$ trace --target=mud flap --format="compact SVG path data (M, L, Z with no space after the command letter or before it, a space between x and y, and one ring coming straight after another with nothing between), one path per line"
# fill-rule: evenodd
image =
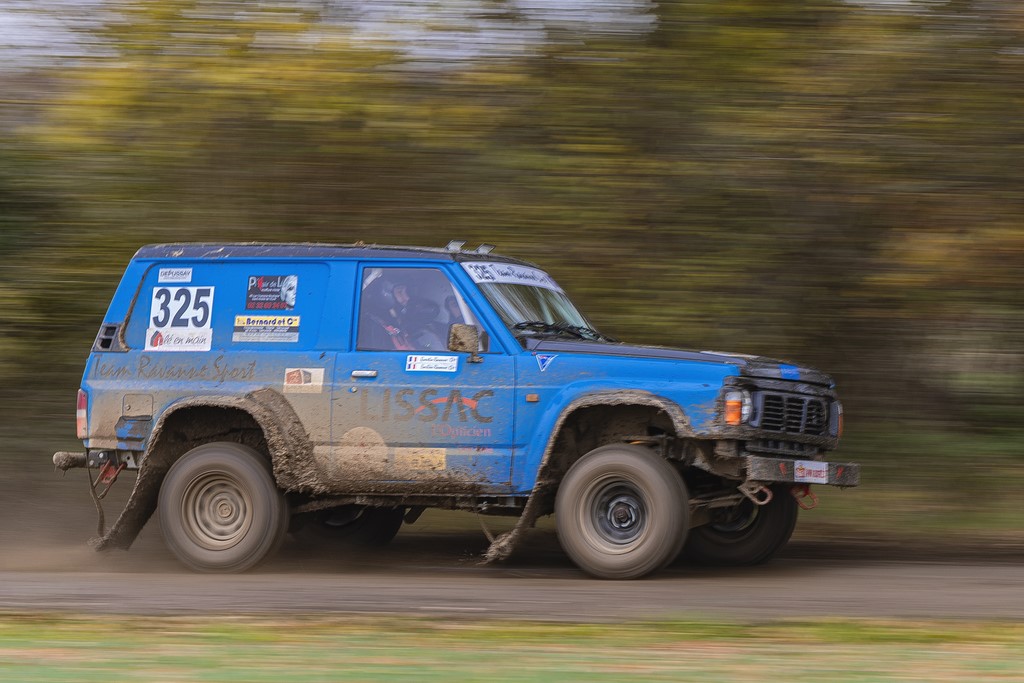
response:
M114 523L104 535L90 539L88 544L98 551L114 548L127 550L157 508L159 486L167 470L156 472L157 468L145 462L140 470L131 494L125 507Z
M553 483L538 483L534 488L529 497L521 515L512 529L496 537L489 546L480 564L485 565L503 561L509 558L524 537L527 530L534 527L536 522L545 506L550 509L550 498L553 494L555 487Z

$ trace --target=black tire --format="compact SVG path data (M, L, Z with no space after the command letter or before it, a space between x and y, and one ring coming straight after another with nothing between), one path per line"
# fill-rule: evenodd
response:
M761 564L771 559L786 545L794 530L798 514L798 505L788 486L776 486L771 488L773 495L770 503L759 507L747 499L737 506L714 511L715 516L711 523L691 529L682 556L693 563L715 566L743 566Z
M195 571L214 573L240 572L252 568L276 550L284 536L289 518L287 502L276 486L265 457L253 449L236 443L218 442L200 446L188 452L171 467L161 487L158 506L165 544L181 562Z
M403 507L387 508L348 505L305 515L295 535L305 540L319 542L337 542L342 544L360 547L382 547L388 545L396 535L403 523L405 512Z
M629 579L642 577L662 568L678 555L686 537L689 507L687 489L680 475L667 461L648 449L629 445L610 445L593 450L574 464L560 484L555 503L557 533L561 546L578 567L594 577L609 579Z

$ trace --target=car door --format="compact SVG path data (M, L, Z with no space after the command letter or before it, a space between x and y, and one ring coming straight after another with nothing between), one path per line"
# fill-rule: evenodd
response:
M438 483L461 484L455 487L507 491L510 484L513 430L514 358L500 350L458 354L447 349L448 328L453 322L477 324L471 307L443 268L367 263L362 265L354 350L339 354L335 370L332 439L337 475L347 481L404 483L413 488L445 493Z

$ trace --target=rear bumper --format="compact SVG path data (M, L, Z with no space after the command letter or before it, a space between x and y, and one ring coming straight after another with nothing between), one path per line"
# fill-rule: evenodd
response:
M860 482L860 465L855 463L841 463L766 457L747 455L747 480L759 482L778 482L800 484L824 484L843 487L857 486Z

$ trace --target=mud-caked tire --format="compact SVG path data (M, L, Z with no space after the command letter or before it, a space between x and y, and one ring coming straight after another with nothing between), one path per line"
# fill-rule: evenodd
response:
M771 560L788 542L796 525L798 513L798 503L787 486L772 486L772 500L761 507L747 500L732 508L725 508L714 512L714 517L710 523L691 529L681 557L692 563L713 566L744 566L760 564Z
M301 540L320 543L324 542L365 548L386 546L394 539L403 523L405 512L405 507L368 507L350 505L301 515L295 534Z
M557 533L561 546L578 567L594 577L609 579L629 579L642 577L662 568L678 555L686 537L689 510L687 489L680 475L672 465L651 450L637 446L621 444L598 447L573 464L559 486L555 504Z
M236 443L218 442L203 445L189 451L171 467L161 486L158 505L161 527L167 548L184 564L195 571L213 573L241 572L254 567L277 549L286 532L289 514L286 498L276 487L267 458L253 449Z

